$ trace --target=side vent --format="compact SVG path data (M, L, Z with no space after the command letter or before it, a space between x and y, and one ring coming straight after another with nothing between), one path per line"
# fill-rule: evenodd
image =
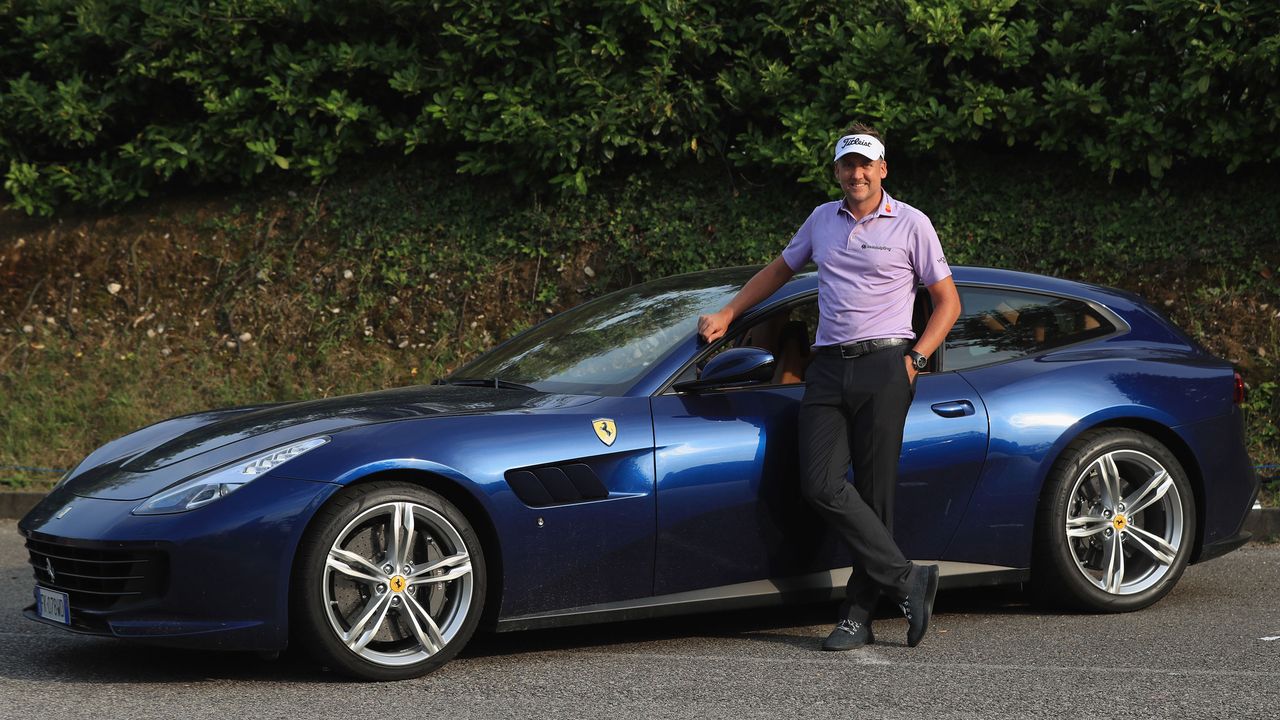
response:
M504 478L520 500L529 506L538 507L579 502L606 498L609 492L590 467L580 463L558 466L548 466L525 469L508 470Z

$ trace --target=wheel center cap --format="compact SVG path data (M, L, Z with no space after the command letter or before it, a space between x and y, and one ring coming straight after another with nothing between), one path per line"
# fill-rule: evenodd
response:
M395 593L399 593L403 592L407 585L407 581L405 577L401 575L395 575L390 579L389 584L390 589Z
M1127 526L1127 517L1123 514L1116 514L1112 520L1112 525L1116 531L1123 531Z

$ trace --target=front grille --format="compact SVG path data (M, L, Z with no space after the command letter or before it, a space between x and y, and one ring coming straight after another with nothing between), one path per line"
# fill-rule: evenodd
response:
M99 549L27 539L26 545L36 581L40 586L68 593L72 610L110 610L158 598L163 594L167 578L167 558L162 551L147 549Z

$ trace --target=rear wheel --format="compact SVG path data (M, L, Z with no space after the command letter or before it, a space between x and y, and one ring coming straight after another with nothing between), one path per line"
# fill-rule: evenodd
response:
M479 541L466 517L442 496L413 484L375 482L344 489L320 511L301 544L293 586L295 639L319 662L343 673L369 680L393 680L422 676L449 661L471 637L479 621L486 589L484 560Z
M1042 599L1083 609L1114 612L1131 611L1147 607L1168 593L1183 573L1194 543L1196 520L1194 495L1181 465L1168 449L1148 435L1127 429L1103 429L1086 432L1076 439L1056 462L1041 499L1037 522L1036 556L1032 568L1033 585Z

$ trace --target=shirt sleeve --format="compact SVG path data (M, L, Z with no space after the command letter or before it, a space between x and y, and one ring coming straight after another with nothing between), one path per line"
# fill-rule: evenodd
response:
M810 261L812 254L812 234L816 209L800 227L782 253L783 260L793 272L797 272Z
M912 237L912 264L917 278L927 287L950 276L952 272L942 250L939 239L929 219L921 214Z

